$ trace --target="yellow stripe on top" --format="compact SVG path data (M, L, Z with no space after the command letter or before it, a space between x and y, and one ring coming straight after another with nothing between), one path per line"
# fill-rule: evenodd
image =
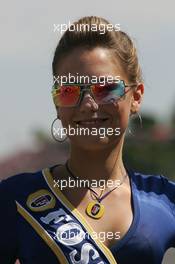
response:
M67 208L81 223L91 236L92 238L107 258L109 260L110 264L117 264L117 263L112 253L98 238L94 237L93 236L94 231L90 225L80 212L76 209L66 197L60 190L59 188L55 188L53 187L54 183L52 176L49 169L47 168L46 168L42 170L43 175L49 187L55 195Z
M17 210L24 219L29 223L38 234L45 242L51 249L56 256L60 263L63 264L69 264L69 263L62 251L53 239L43 227L34 219L32 215L31 215L16 201L17 206Z

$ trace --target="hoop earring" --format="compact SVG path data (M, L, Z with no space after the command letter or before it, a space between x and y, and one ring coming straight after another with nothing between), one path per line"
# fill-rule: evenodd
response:
M143 128L143 123L141 115L138 111L137 114L137 115L139 119L140 124L140 128Z
M57 118L52 122L51 129L51 134L54 140L55 140L60 143L64 142L68 138L66 132L65 134L65 130L62 126L61 128L59 123L61 123L62 124L59 118Z
M143 127L143 123L142 118L140 113L136 112L137 113L134 113L135 116L136 114L139 119L140 126L141 130ZM134 136L134 134L131 129L132 128L128 127L128 134L132 136ZM132 117L132 114L131 115Z
M134 135L130 128L128 128L128 133L130 136L134 136Z

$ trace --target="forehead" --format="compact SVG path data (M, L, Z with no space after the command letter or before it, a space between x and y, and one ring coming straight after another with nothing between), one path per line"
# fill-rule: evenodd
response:
M63 75L67 76L70 72L73 75L77 76L77 74L84 76L86 75L90 76L94 75L98 77L100 76L104 76L106 77L110 75L115 76L120 76L122 80L127 78L120 61L116 58L114 58L114 53L110 50L106 48L97 47L90 50L86 48L76 48L67 55L62 59L61 60L57 68L58 68L58 74L59 76Z

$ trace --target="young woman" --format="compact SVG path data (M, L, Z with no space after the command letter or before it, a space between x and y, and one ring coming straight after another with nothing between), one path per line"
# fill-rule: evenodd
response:
M4 181L0 185L0 205L2 214L0 220L1 226L0 253L0 264L13 263L18 257L21 263L49 263L104 264L108 263L129 264L160 264L166 250L171 247L175 247L175 184L162 176L152 175L147 176L128 169L123 162L122 152L124 140L130 117L139 112L144 91L144 87L135 47L127 34L117 30L107 20L97 17L85 17L72 25L61 38L56 49L53 61L53 73L55 82L52 92L58 116L67 132L71 126L76 132L85 131L89 133L67 134L70 141L70 154L66 164L60 164L32 174L17 175ZM62 76L66 82L59 84ZM67 80L70 75L76 77L71 79ZM100 32L103 25L105 32ZM81 78L81 82L77 79L81 76L86 78ZM83 29L80 30L80 25L84 25ZM101 131L106 132L101 136Z

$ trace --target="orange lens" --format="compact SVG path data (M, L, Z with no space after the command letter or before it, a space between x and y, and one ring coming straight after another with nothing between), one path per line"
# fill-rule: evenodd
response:
M75 106L78 102L80 95L80 87L75 85L68 86L64 85L66 86L61 86L55 89L55 91L53 91L53 97L55 105L64 107L65 106Z

